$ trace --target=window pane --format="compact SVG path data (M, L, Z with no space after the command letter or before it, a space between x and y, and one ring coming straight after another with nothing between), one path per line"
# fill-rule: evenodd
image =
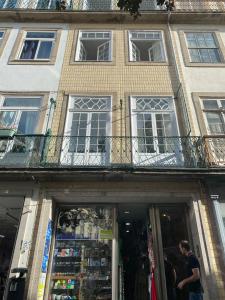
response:
M206 48L207 47L205 42L204 35L201 33L197 33L196 36L198 47L202 48Z
M225 108L225 100L221 100L221 105L224 110Z
M44 42L42 41L39 49L38 52L37 58L40 59L46 59L50 58L51 51L52 47L52 42L50 41L44 41Z
M13 98L9 97L11 98L5 98L3 106L6 107L39 107L41 104L41 98Z
M4 32L2 31L0 31L0 39L3 38Z
M221 119L219 113L208 113L207 111L206 115L208 123L210 133L213 134L223 134L225 133Z
M209 54L208 49L199 49L200 54L201 58L201 62L211 62L211 60Z
M20 118L18 126L18 133L21 134L33 134L35 133L38 119L38 112L23 111Z
M9 128L15 125L15 121L17 112L15 111L0 111L0 126L4 128L5 127L9 127Z
M35 57L36 50L38 45L38 41L25 40L24 43L23 49L21 54L20 59L34 59Z
M27 32L26 37L29 38L53 38L55 37L55 33L53 32Z
M210 58L211 62L216 63L221 61L218 49L208 49L208 51Z
M203 105L205 109L218 109L218 104L216 100L203 100Z
M206 45L208 48L216 48L216 46L213 35L212 33L206 33L204 34Z
M186 33L186 37L188 45L188 47L192 48L192 47L196 48L197 47L197 43L195 37L196 36L192 33Z
M191 61L194 62L201 62L201 59L198 49L190 49L189 51L190 53Z

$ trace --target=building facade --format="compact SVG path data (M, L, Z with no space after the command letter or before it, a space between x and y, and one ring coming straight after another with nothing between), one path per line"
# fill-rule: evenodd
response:
M23 299L141 300L150 299L153 285L155 281L158 300L168 300L168 288L166 284L165 257L172 263L176 271L178 283L185 276L184 259L178 251L179 240L188 239L200 262L204 299L225 299L225 210L224 175L225 49L224 21L225 7L223 1L176 1L174 10L169 12L152 1L143 1L141 5L141 16L134 20L128 13L119 11L115 3L107 0L95 1L40 1L18 2L9 0L0 2L0 219L0 256L3 273L7 275L2 293L4 300L17 293L11 283L21 270L26 270ZM187 300L187 290L177 291L177 299Z

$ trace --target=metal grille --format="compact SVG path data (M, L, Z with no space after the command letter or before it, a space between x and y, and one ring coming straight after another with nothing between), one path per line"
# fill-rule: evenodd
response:
M90 147L81 152L76 150L77 148L69 149L74 151L68 151L68 145L74 141L83 138L86 144L90 145L95 137L91 136L80 137L74 136L19 136L9 137L0 137L0 167L18 168L22 167L29 168L65 168L94 168L118 168L122 169L133 168L199 168L203 168L209 165L215 167L219 158L219 163L225 160L224 143L225 139L221 139L220 143L212 143L212 139L206 141L200 137L151 137L152 142L155 146L155 150L151 152L145 151L140 152L140 145L144 138L142 137L101 137L101 143L98 143L98 147ZM216 151L220 153L219 157L215 155Z
M117 0L0 0L0 10L3 9L23 9L46 10L55 10L66 11L70 10L79 11L100 11L119 10L117 4ZM175 0L175 11L205 11L224 12L225 8L225 4L224 0ZM140 11L166 10L166 6L158 6L156 0L142 0L140 7Z

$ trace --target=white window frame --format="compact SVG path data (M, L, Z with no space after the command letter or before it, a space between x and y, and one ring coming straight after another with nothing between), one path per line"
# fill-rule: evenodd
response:
M209 32L197 32L187 31L186 33L185 31L185 36L186 46L188 51L189 59L191 63L211 64L215 64L222 63L222 55L221 51L217 38L215 34L215 32L207 31ZM215 45L215 47L189 47L188 43L187 34L192 34L196 35L198 34L202 34L204 38L204 34L211 34L213 38ZM203 60L200 51L199 53L199 48L200 50L203 49L208 50L212 49L216 49L218 53L219 59L219 61L215 62L211 61L205 62ZM192 58L190 51L190 49L194 49L198 50L199 55L200 59L200 61L193 61ZM210 57L209 53L208 56Z
M97 31L91 30L93 31L87 30L79 30L78 34L76 50L75 59L76 62L85 62L83 63L90 62L103 62L105 63L112 62L112 40L113 42L112 35L112 31L109 30L105 31L95 30ZM102 45L108 42L109 42L109 60L98 60L98 56L97 59L95 60L81 60L81 50L82 46L84 49L82 50L86 52L86 51L83 45L82 40L90 40L88 41L95 40L100 40L102 39L103 40L102 44L98 46L98 48L97 52L99 52L99 47L104 46ZM96 37L82 37L82 34L93 34L94 32L95 36ZM103 34L103 37L97 37L98 32L99 34ZM104 33L110 34L109 35L109 37L104 37ZM98 53L96 53L97 57L98 55ZM87 58L87 53L86 56Z
M51 59L52 54L54 46L55 46L56 38L56 31L52 30L44 30L46 31L40 30L41 31L35 30L31 30L27 31L24 31L20 49L19 50L17 57L18 60L23 61L50 61ZM35 57L26 59L27 58L21 58L21 54L22 54L25 43L25 41L29 41L29 40L33 41L38 41L38 45L35 53ZM38 53L40 48L41 42L46 42L44 41L52 42L52 46L49 58L37 58ZM53 33L55 37L51 38L32 38L26 37L28 33Z
M62 148L63 149L61 157L61 164L74 164L91 165L100 164L100 161L105 161L105 165L110 163L110 153L111 143L110 138L112 135L112 96L106 95L99 96L93 95L94 96L81 95L83 96L75 95L70 95L65 125L63 145ZM85 151L81 153L77 152L69 152L69 139L71 135L71 127L72 123L73 113L83 112L88 114L88 126L86 129L87 135L85 136L90 137L91 121L90 117L92 113L104 112L108 114L108 119L106 125L106 140L105 144L106 150L105 152L93 152L93 154L89 151L90 143L90 138L85 144ZM108 98L109 104L110 104L108 108L99 110L95 109L77 109L73 107L75 97L102 98ZM73 158L76 156L76 159Z
M149 63L147 62L154 63L164 63L167 61L167 57L165 43L164 36L164 32L160 30L132 30L128 31L128 41L129 61L132 62L138 62ZM136 40L139 41L143 40L144 41L153 41L157 42L158 41L160 45L162 60L158 61L151 60L150 54L150 50L154 45L151 48L150 46L148 51L149 53L149 60L144 61L142 60L134 60L132 56L133 50L133 45L137 46L132 42ZM134 33L139 34L148 34L155 33L160 35L160 39L134 38L132 38L132 34ZM140 50L138 48L139 52L140 54Z
M130 96L131 114L131 125L132 137L133 159L135 164L140 165L154 165L154 162L160 161L160 159L165 160L165 164L167 163L166 159L168 158L171 162L171 164L176 164L183 165L183 157L181 154L181 147L180 143L176 148L177 153L172 153L172 156L169 152L164 153L160 153L158 147L158 143L157 138L161 138L157 133L156 120L155 118L156 114L170 114L171 117L172 131L174 134L172 136L168 136L168 138L176 137L180 137L178 122L176 113L174 100L172 97L158 96L153 96L134 95ZM152 129L153 135L151 136L157 139L153 139L153 144L155 151L151 153L152 152L141 152L137 151L138 147L137 123L137 116L138 112L146 114L151 114L153 117L151 121L152 123ZM169 104L169 110L154 109L156 110L141 110L137 109L136 104L136 98L153 98L164 99L168 100Z
M225 97L224 99L222 98L202 98L201 101L201 107L203 114L204 121L206 126L207 134L212 135L225 135L225 107L222 106L221 101L225 101ZM220 118L224 131L224 133L211 133L210 130L206 114L207 112L211 113L210 112L218 114ZM209 101L207 100L211 101L215 101L218 105L218 109L212 109L204 108L204 101Z
M21 115L23 111L27 111L38 112L40 113L43 101L43 96L26 96L9 95L5 96L0 96L0 112L5 111L15 111L17 112L14 124L13 125L14 127L18 127ZM36 99L40 99L40 106L3 106L5 99L5 98L10 99L10 98L25 99L29 99L31 98ZM33 134L35 134L34 132Z

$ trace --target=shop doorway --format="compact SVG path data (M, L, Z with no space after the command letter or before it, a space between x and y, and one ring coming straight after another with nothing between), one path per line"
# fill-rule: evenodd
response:
M119 238L119 272L120 284L119 291L121 300L134 300L139 299L146 300L150 299L149 288L150 264L148 252L148 234L149 222L148 207L145 205L120 205L118 212Z
M152 205L140 204L133 205L118 205L118 213L119 255L119 299L124 300L151 299L152 294L156 290L157 299L166 300L187 300L187 290L179 291L176 287L179 282L186 277L185 270L185 259L179 252L178 244L181 240L185 239L190 241L190 235L187 224L187 209L185 205Z
M0 299L2 299L4 292L9 271L15 242L21 214L23 202L23 200L16 197L0 197L0 255Z

